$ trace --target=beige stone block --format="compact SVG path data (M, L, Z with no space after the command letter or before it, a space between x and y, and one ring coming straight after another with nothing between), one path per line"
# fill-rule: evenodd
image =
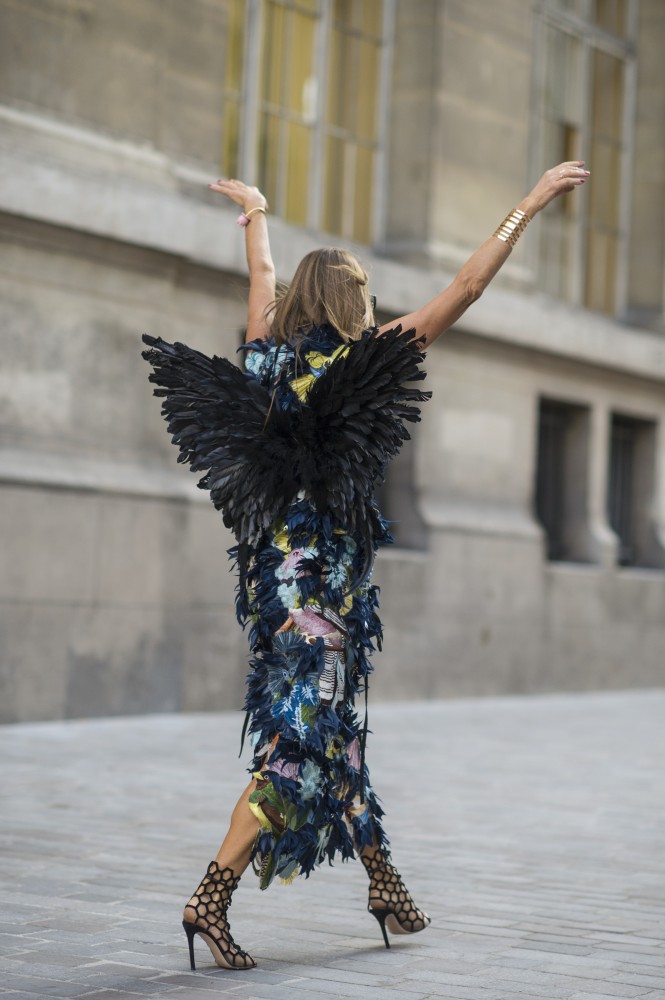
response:
M100 498L98 525L98 599L103 603L157 608L169 599L184 603L188 596L181 589L183 579L182 566L187 557L184 538L187 516L187 504L138 499L120 496Z
M137 606L98 606L78 609L67 638L67 672L66 715L72 717L168 711L180 708L184 638L184 618L177 608L161 607L153 609Z
M432 560L427 591L429 598L427 613L432 636L436 638L438 622L442 619L476 619L483 624L498 622L522 623L539 617L543 596L541 579L542 565L540 548L536 541L450 530L431 531L430 539Z
M174 277L171 320L175 337L206 353L224 356L238 363L242 360L236 349L245 338L241 335L247 320L248 281L242 276L232 276L201 267L181 266Z
M665 604L665 575L662 570L648 570L627 567L619 568L608 582L606 588L606 597L609 621L634 628L641 634L653 630L660 631L662 637L664 654L662 659L663 677L665 681L665 616L662 611Z
M439 20L440 28L443 34L452 27L464 29L475 37L492 39L497 43L518 51L530 51L532 39L532 7L521 0L503 0L499 5L485 0L445 0L445 4L438 4L443 15Z
M96 553L99 512L97 498L67 491L5 487L0 488L0 552L0 599L8 601L46 601L87 603L94 598L96 586Z
M441 4L434 0L420 0L407 2L401 1L397 6L395 32L397 43L393 77L394 97L398 99L405 95L413 96L416 91L422 99L428 100L431 92L432 74L438 59L437 40L437 18Z
M393 129L391 143L390 196L387 203L386 234L389 240L414 240L421 244L426 240L431 228L431 211L429 195L431 170L431 134L433 119L431 102L418 93L397 96L393 108ZM409 197L403 196L405 191L409 191Z
M626 630L614 627L611 631L611 641L608 631L604 629L604 637L600 635L597 627L588 626L567 626L548 638L546 645L546 657L547 673L545 677L546 689L563 690L596 690L631 686L640 670L626 669L630 659L630 641Z
M234 605L237 576L232 566L226 550L234 544L233 534L223 525L222 515L211 503L188 506L183 546L187 561L187 571L186 575L188 600L192 608L203 608L211 606L222 609L231 616L235 614Z
M527 165L528 133L526 122L516 117L505 120L491 119L448 102L440 102L433 137L433 182L432 187L433 237L472 248L477 247L491 234L510 208L526 194L528 189Z
M216 174L219 169L222 145L223 78L222 74L223 60L218 57L215 67L215 75L208 79L192 78L170 71L166 74L160 94L163 122L160 132L160 148L182 162L197 161Z
M226 14L224 6L195 0L185 5L154 0L114 0L114 4L65 5L51 1L43 5L2 3L3 29L0 56L6 69L5 98L27 103L77 124L81 123L139 142L150 141L154 146L183 157L215 164L219 157L220 112L224 64Z
M75 626L78 615L76 606L63 602L20 601L3 599L0 603L0 685L2 692L0 699L0 722L7 723L29 720L44 720L64 717L67 713L68 659L68 636Z
M444 20L442 53L436 64L436 86L441 100L457 103L471 115L490 120L510 122L513 118L524 121L529 111L531 53L529 46L519 49L499 35L479 31L474 27L448 19Z
M246 635L234 619L221 608L216 608L209 606L191 609L186 616L187 627L184 654L184 667L182 687L182 709L190 711L242 710L249 654ZM243 719L239 713L238 738Z
M526 376L513 359L504 361L480 346L477 350L463 337L453 336L447 340L443 351L432 353L428 359L428 386L433 392L433 398L424 409L417 452L417 481L424 497L450 499L456 498L490 504L495 503L513 504L523 509L528 518L533 485L534 437L536 420L533 393L533 376Z
M140 451L142 459L166 461L175 469L178 454L170 443L158 400L152 396L148 365L140 358L142 331L188 342L195 348L241 360L235 356L246 308L237 284L230 279L214 281L208 271L183 266L175 279L170 266L160 255L128 251L125 258L108 252L108 244L94 238L69 241L67 255L54 242L56 234L30 230L38 244L29 248L11 242L9 259L3 258L4 275L0 275L0 320L7 335L7 353L0 379L0 440L16 447L17 430L41 448L52 438L60 451L68 447L92 457L122 458Z
M472 619L446 618L437 621L438 643L437 662L429 672L424 684L422 678L416 675L414 679L427 698L478 696L527 692L542 689L538 676L538 666L542 659L538 639L530 621L507 625L497 621L489 625Z
M415 690L420 698L428 691L430 674L436 669L437 650L433 649L427 617L428 610L427 591L430 581L430 560L427 555L394 549L379 553L372 580L380 587L380 605L379 614L384 627L383 649L372 657L374 672L370 680L371 697L380 701L414 697Z
M611 618L609 603L609 593L611 585L600 567L560 563L543 566L544 608L544 631L547 636L557 635L569 628L578 629L603 629Z

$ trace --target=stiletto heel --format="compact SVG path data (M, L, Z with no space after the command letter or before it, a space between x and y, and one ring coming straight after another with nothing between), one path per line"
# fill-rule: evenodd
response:
M431 922L428 915L417 908L406 888L397 869L391 863L388 855L377 849L371 857L360 856L370 879L368 910L380 924L386 948L390 948L387 929L394 934L411 934L425 929Z
M187 936L191 969L195 971L194 946L194 938L197 933L208 946L217 965L223 968L238 970L255 968L256 962L233 941L226 915L231 902L231 895L238 885L240 878L236 876L231 868L222 868L214 861L209 864L206 874L185 909L185 917L183 927ZM188 909L194 915L194 919L188 919Z
M368 907L369 911L376 919L379 922L383 936L386 948L390 950L390 945L385 925L386 917L386 911L375 911L369 905Z
M183 920L182 924L188 940L190 963L191 970L195 970L194 948L193 941L194 935L197 933L198 929L196 925L187 921Z

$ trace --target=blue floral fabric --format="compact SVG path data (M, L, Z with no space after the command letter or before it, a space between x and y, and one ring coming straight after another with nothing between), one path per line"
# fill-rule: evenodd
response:
M320 514L303 494L295 496L284 519L270 526L259 545L241 557L237 547L231 550L241 569L237 603L238 618L249 626L251 657L245 708L255 753L251 768L257 782L249 804L260 822L253 858L263 889L277 876L287 881L299 874L308 875L321 861L350 858L370 843L387 844L381 823L382 810L370 783L364 760L364 726L354 704L372 669L369 657L382 641L376 587L369 582L349 593L364 564L360 543L326 514ZM308 391L335 357L349 349L333 328L322 326L301 337L296 347L258 340L247 345L246 370L273 393L273 404L287 410L306 405ZM379 545L391 541L384 521Z

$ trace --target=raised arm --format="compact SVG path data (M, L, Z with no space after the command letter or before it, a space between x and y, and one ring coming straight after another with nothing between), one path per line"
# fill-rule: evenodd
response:
M508 258L512 248L511 239L500 239L495 233L473 254L456 275L451 284L423 307L381 327L380 332L393 328L398 322L406 329L415 328L419 337L424 337L427 347L458 320L472 303L477 300ZM527 218L522 226L555 198L582 185L591 173L584 168L584 161L571 161L562 163L546 172L533 189L516 207L519 213L525 213ZM503 230L504 238L508 231Z
M250 219L245 226L246 254L250 280L246 342L267 337L270 331L269 323L266 318L267 309L275 299L275 271L270 250L266 212L268 203L258 188L249 186L240 181L232 179L228 180L219 179L216 183L207 185L213 190L224 194L241 207L243 214Z

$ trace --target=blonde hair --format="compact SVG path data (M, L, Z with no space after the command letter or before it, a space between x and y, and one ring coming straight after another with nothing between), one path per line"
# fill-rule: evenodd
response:
M293 342L313 327L327 323L333 326L345 341L357 340L363 331L375 324L368 288L368 275L355 256L344 249L329 247L310 252L302 259L288 288L277 297L272 307L271 335L277 343Z

